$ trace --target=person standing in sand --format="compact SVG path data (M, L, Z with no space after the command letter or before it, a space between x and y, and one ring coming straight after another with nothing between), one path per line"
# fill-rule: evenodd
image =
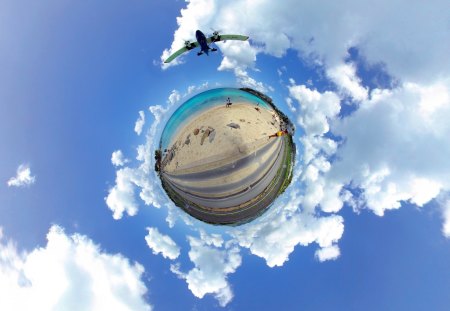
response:
M232 104L230 99L228 96L226 104L226 108L230 108Z

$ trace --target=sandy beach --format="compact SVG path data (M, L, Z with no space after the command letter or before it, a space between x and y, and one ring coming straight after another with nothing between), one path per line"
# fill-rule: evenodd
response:
M234 103L228 109L225 105L208 109L185 125L171 143L168 151L163 156L163 171L172 174L196 173L222 166L231 163L252 153L266 145L269 141L268 136L280 130L279 118L274 111L246 103Z

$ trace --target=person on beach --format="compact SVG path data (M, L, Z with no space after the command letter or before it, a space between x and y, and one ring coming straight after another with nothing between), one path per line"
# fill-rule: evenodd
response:
M228 96L226 104L226 108L230 108L232 104L230 99Z
M283 135L288 133L287 130L282 130L284 131L279 131L274 134L270 135L269 138L269 139L273 137L281 137Z

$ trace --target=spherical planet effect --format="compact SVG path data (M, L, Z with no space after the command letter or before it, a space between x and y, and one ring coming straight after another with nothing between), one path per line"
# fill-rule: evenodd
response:
M196 95L184 103L176 110L167 123L161 137L160 148L155 153L155 168L161 179L162 185L167 194L174 203L188 214L204 222L217 225L239 225L253 220L262 214L287 187L291 181L295 154L295 148L292 138L294 128L288 118L278 110L269 97L252 89L219 88L210 90Z

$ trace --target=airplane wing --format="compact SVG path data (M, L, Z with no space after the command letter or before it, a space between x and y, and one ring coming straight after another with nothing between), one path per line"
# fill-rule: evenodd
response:
M196 41L197 42L193 42L186 46L178 50L174 53L168 58L164 61L164 63L168 63L170 62L182 54L194 48L199 46L199 43Z
M217 42L222 41L229 40L233 40L246 41L250 37L242 35L236 35L230 34L228 35L218 35L212 36L207 39L207 43Z

